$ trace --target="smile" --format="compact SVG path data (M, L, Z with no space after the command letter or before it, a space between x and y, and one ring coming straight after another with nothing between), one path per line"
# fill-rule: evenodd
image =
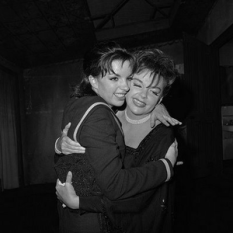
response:
M115 96L120 99L125 99L125 97L126 93L115 93Z
M140 107L144 107L147 105L145 103L137 99L133 98L133 102L136 106Z

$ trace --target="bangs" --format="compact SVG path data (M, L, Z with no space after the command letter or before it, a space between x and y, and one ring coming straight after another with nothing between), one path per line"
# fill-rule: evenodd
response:
M145 67L144 68L143 70L142 67L141 68L137 70L137 74L140 74L145 72L144 76L143 74L143 79L149 72L151 80L151 81L149 85L148 84L147 88L157 86L161 79L163 79L163 77L159 71L157 70L151 70Z
M116 60L121 61L122 67L124 63L124 62L129 61L130 65L129 65L132 70L132 73L134 73L136 69L135 61L134 57L133 57L129 54L122 51L114 51L113 53L107 54L100 59L98 66L100 67L101 71L101 73L102 77L106 75L106 73L115 73L112 67L112 62Z

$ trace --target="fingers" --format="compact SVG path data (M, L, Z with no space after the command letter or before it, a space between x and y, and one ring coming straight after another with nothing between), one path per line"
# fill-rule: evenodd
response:
M165 116L166 115L157 115L157 116L154 114L152 114L150 120L150 127L153 128L155 126L156 120L160 121L161 123L167 126L168 126L170 125L168 121Z
M73 140L68 137L66 137L66 143L70 145L71 146L77 147L85 149L84 147L83 147L77 142Z
M68 132L71 125L70 121L65 127L62 132L62 134L67 135Z
M63 144L62 147L62 152L65 154L80 153L85 153L85 150L87 150L83 147L76 145L78 146L73 145Z
M182 161L177 161L176 165L179 166L184 164L184 162Z
M57 187L58 185L65 186L65 183L62 183L58 178L57 181Z
M62 207L65 208L66 208L66 205L63 203L61 198L58 192L56 192L57 198L62 204Z
M183 123L174 118L167 116L164 115L163 118L164 116L164 121L165 119L168 123L169 124L175 126L176 125L180 125Z
M86 149L79 144L80 143L74 141L67 136L64 136L62 139L61 147L62 151L64 154L81 153L85 153L85 151Z
M171 117L164 115L162 115L158 117L158 120L162 123L167 126L171 126L170 125L169 121Z
M66 178L66 183L70 183L71 185L72 181L72 173L73 172L69 171Z
M58 179L57 179L56 183L56 187L58 185L60 180Z
M170 125L167 119L163 118L159 119L164 125L169 126L170 126Z

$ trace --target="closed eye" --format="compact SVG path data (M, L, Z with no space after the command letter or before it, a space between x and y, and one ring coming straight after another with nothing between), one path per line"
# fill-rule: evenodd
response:
M154 95L159 96L159 93L155 92L152 92Z
M151 91L154 95L159 96L161 92L160 90L151 90Z
M137 84L134 83L134 86L139 87L141 87L141 85Z

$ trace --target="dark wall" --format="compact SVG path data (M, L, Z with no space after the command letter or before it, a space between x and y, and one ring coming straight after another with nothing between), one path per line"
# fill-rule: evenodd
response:
M53 167L54 143L57 137L59 137L61 130L61 123L63 110L71 92L70 86L80 81L80 73L81 61L75 61L77 62L66 63L25 70L24 75L25 103L25 110L26 114L25 121L26 132L25 139L24 168L25 184L33 184L55 182L55 173Z

